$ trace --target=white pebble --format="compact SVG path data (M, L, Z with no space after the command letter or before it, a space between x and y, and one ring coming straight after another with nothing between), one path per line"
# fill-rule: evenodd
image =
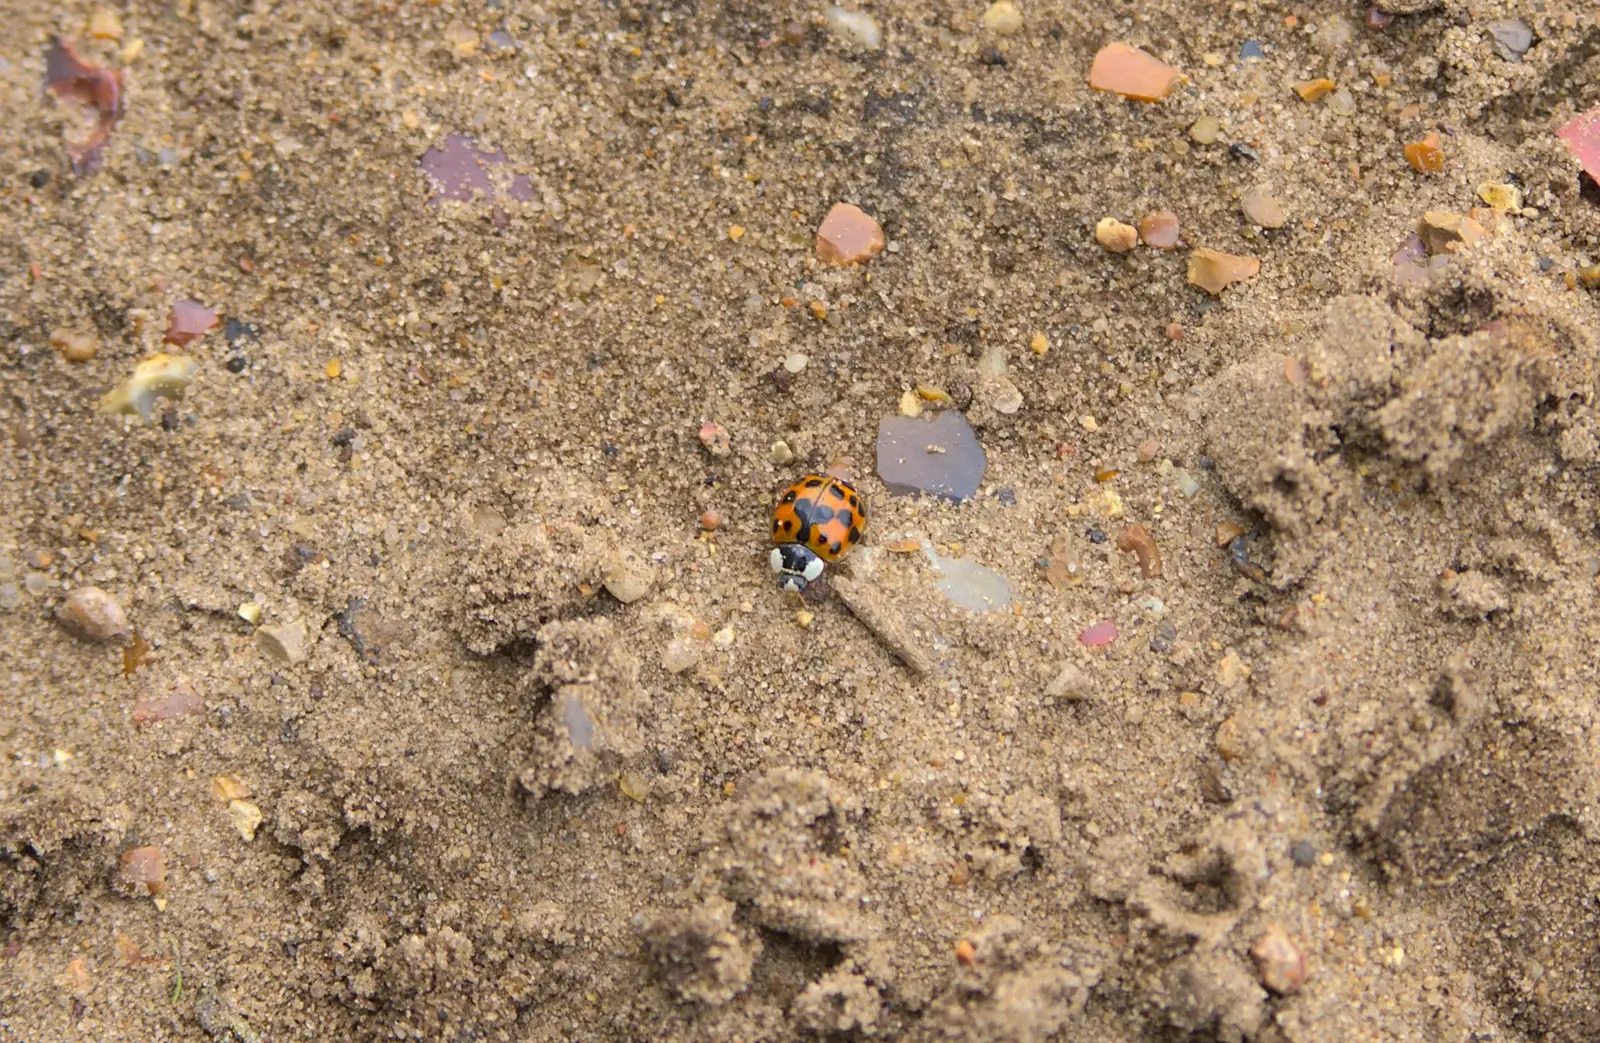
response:
M871 15L864 12L847 10L840 7L830 7L824 14L830 30L839 38L868 50L878 50L881 45L881 31L876 21Z

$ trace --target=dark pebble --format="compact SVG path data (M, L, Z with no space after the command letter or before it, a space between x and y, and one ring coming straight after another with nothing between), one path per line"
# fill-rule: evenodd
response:
M1016 494L1014 489L1010 487L1006 487L998 490L996 495L999 502L1002 506L1011 507L1015 506L1017 502Z
M1164 654L1171 652L1175 645L1177 637L1177 631L1173 624L1165 622L1159 625L1149 644L1150 648L1157 653Z
M1108 538L1107 534L1097 528L1091 527L1086 534L1091 543L1096 544L1103 544L1107 542Z
M248 359L242 355L231 356L226 362L225 365L228 370L235 374L242 373L248 366Z
M759 112L766 113L771 111L774 103L772 97L762 97L758 103Z
M1243 61L1264 59L1265 55L1261 42L1251 40L1243 43L1240 48L1239 59Z
M1261 161L1259 152L1249 145L1242 142L1236 142L1229 145L1230 154L1236 159L1257 162Z
M1553 258L1538 258L1537 265L1541 272L1548 272L1554 264Z
M243 322L235 318L225 320L223 332L225 340L230 344L236 344L242 340L247 339L254 341L260 341L260 329L252 323Z
M1290 850L1291 859L1298 868L1309 868L1315 865L1316 857L1316 851L1312 841L1305 839L1301 839L1293 843Z
M1196 463L1199 468L1206 470L1211 470L1215 468L1215 461L1207 455L1201 454L1196 459Z
M356 436L356 430L352 427L345 427L333 435L331 439L331 444L336 447L342 447L351 445Z
M1003 67L1008 64L1004 55L995 48L990 47L983 50L980 56L980 60L985 64L994 67Z
M609 458L616 458L620 453L619 447L608 444L603 447L603 454Z
M43 188L49 184L52 176L50 171L41 169L34 172L30 177L30 184L35 188Z

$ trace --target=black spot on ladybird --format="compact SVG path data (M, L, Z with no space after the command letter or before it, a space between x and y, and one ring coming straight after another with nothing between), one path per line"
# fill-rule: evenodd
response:
M849 531L849 541L853 544L860 540L860 530L853 526Z
M835 540L830 546L830 552L835 555L839 554L842 548L842 544Z
M807 489L812 489L820 487L824 484L823 480L813 477L806 479L803 483L803 487Z
M789 489L784 495L782 499L782 503L791 503L795 501L797 497L796 493L793 489Z

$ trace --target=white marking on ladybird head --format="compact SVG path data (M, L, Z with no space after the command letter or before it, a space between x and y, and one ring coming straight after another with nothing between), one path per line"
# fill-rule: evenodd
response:
M770 566L774 572L782 573L784 571L783 566L783 555L780 548L774 547L771 551L769 557Z
M780 589L789 592L802 593L808 582L801 576L791 573L787 573L782 576L779 583Z
M807 563L802 574L805 580L809 582L814 581L820 577L825 567L825 562L819 557L812 557Z

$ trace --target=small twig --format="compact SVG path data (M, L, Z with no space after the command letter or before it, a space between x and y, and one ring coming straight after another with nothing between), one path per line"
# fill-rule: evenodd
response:
M178 943L174 937L169 939L174 955L174 963L175 983L171 999L172 1004L178 1003L181 997L183 984L180 952Z

